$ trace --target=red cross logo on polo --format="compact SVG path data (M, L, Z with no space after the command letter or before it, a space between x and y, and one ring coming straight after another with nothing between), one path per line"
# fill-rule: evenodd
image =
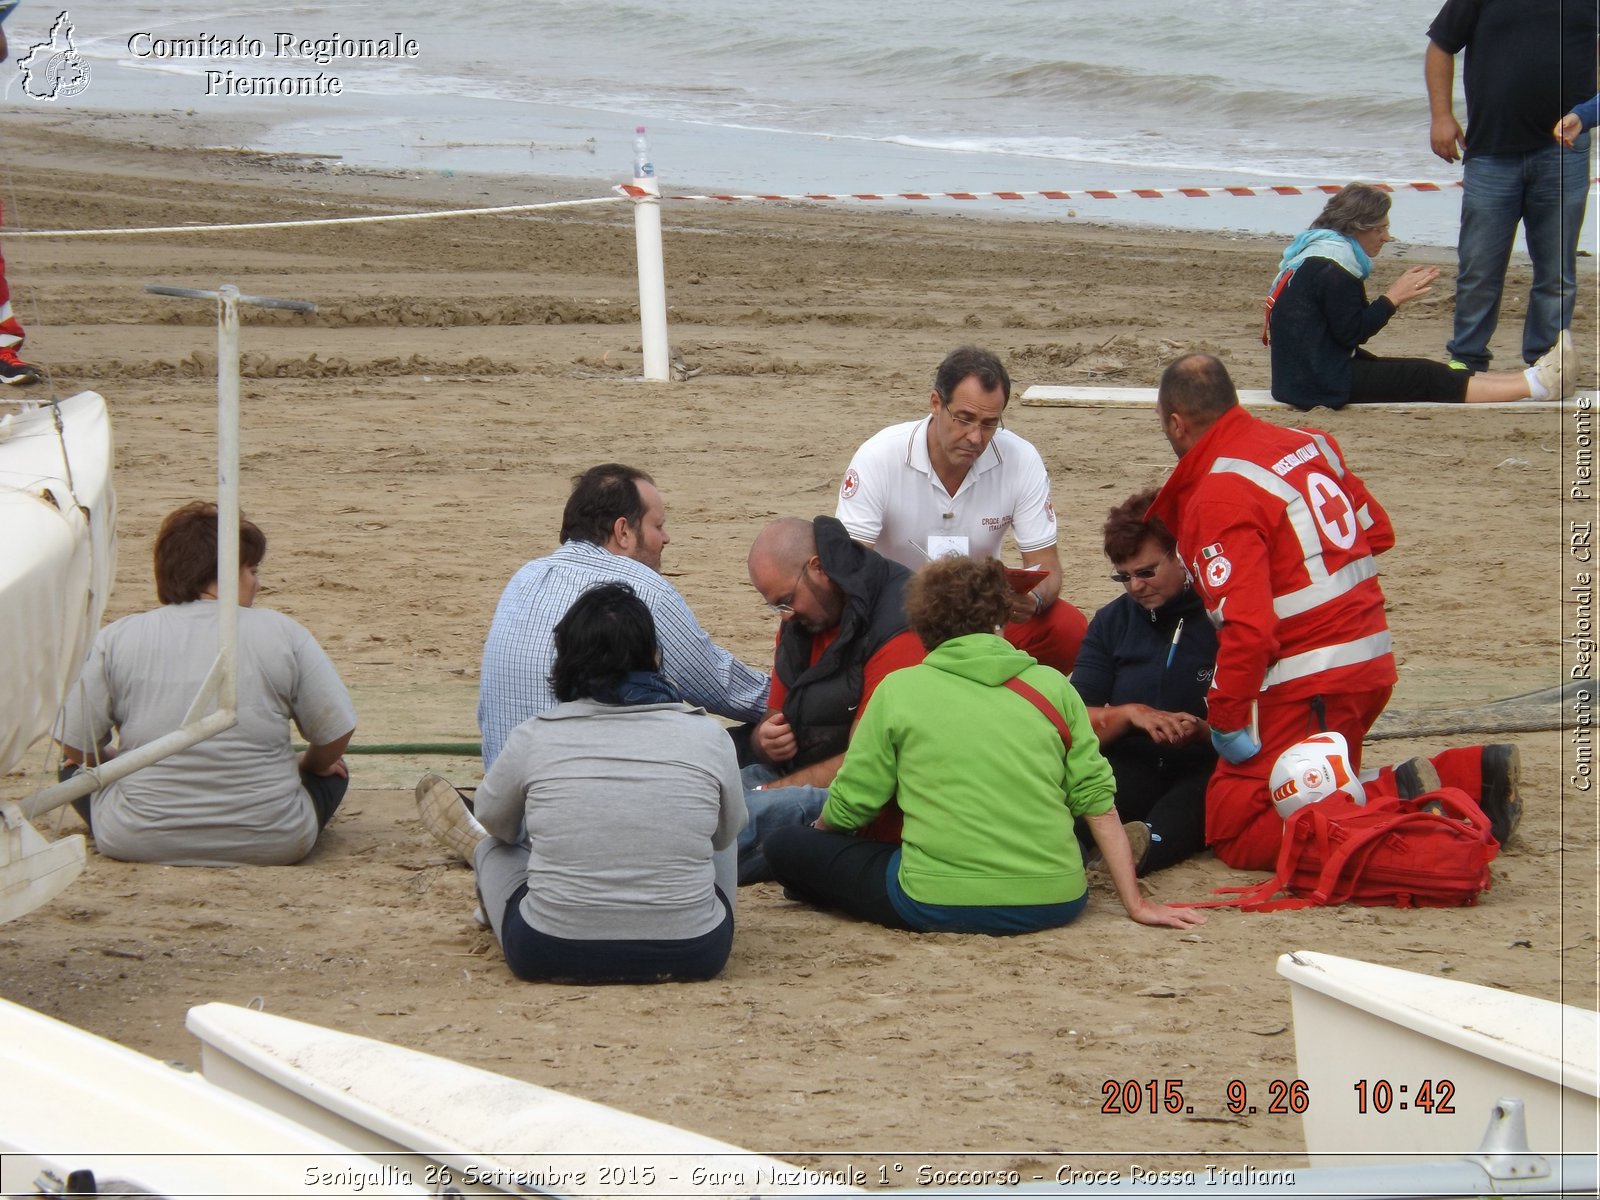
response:
M1317 523L1330 542L1341 549L1348 550L1354 545L1358 530L1355 513L1346 495L1334 480L1319 472L1311 472L1307 479L1307 489L1310 495L1312 511Z
M857 493L860 481L857 471L853 468L848 470L843 480L841 488L841 497L847 500L851 498Z
M1224 556L1220 556L1208 558L1204 565L1204 575L1208 587L1214 590L1223 587L1231 576L1231 562Z

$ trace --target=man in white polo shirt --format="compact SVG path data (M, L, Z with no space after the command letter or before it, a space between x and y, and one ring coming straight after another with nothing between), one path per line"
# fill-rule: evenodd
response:
M845 473L835 514L854 539L915 570L928 560L952 554L999 558L1004 534L1010 530L1021 553L1023 567L1045 572L1042 578L1017 590L1005 638L1043 663L1069 674L1088 624L1082 613L1060 598L1061 572L1049 475L1036 448L1001 425L1010 392L1010 378L997 356L967 345L949 354L936 371L928 417L882 429L859 448Z

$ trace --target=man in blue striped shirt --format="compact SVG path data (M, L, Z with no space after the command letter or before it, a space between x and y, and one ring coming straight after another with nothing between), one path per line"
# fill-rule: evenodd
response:
M770 684L769 676L745 665L703 632L680 593L659 574L662 549L668 544L663 501L648 473L610 462L592 468L577 477L563 515L559 547L552 555L526 563L512 578L499 601L483 652L478 713L485 772L489 769L513 728L557 703L548 679L555 660L553 628L577 597L598 583L619 582L629 584L652 611L661 648L663 673L677 685L688 702L735 721L754 722L764 715Z

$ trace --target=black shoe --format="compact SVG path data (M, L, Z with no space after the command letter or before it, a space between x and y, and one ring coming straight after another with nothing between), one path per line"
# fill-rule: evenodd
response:
M1519 824L1523 806L1519 793L1520 775L1520 750L1515 744L1491 744L1483 747L1481 765L1481 797L1478 803L1491 823L1491 833L1504 847Z
M38 368L21 360L12 347L0 347L0 384L18 386L36 383L40 380L41 374Z

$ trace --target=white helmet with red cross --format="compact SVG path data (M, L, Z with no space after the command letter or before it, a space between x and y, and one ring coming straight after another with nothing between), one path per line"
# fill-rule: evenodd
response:
M1341 733L1327 732L1314 735L1290 747L1279 756L1269 777L1272 798L1279 815L1285 818L1306 805L1320 801L1339 791L1358 804L1365 804L1365 793L1350 764L1347 740Z

